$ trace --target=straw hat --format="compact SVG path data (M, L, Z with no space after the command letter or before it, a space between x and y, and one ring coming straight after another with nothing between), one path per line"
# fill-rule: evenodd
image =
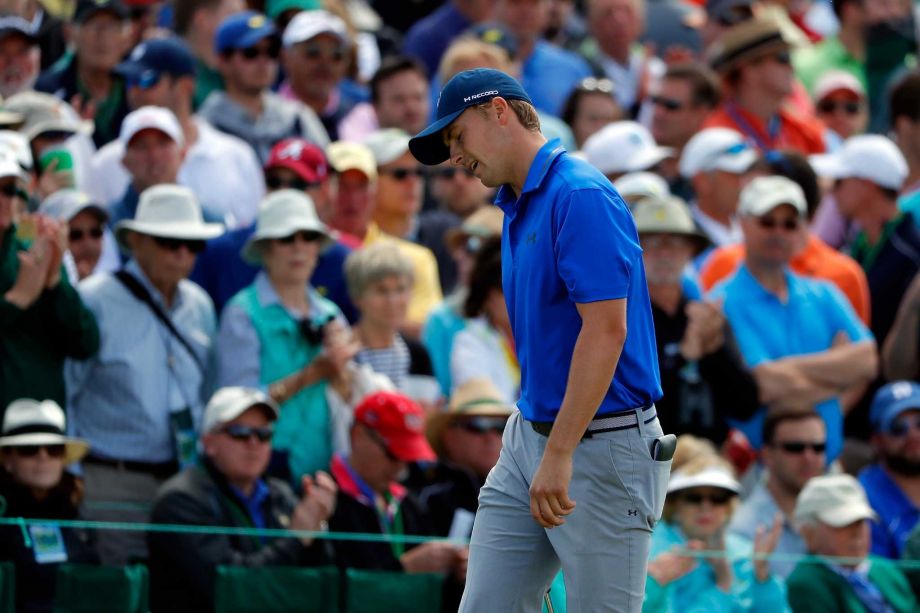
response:
M64 464L69 464L80 460L89 451L89 445L86 441L66 436L66 421L64 412L58 404L52 400L39 401L31 399L19 399L14 401L6 408L0 440L0 448L42 445L65 445Z
M441 436L445 428L455 419L468 416L508 416L512 413L512 409L504 400L501 394L490 380L483 378L474 378L456 388L451 398L448 410L429 416L426 426L426 435L431 445L438 454L442 454Z

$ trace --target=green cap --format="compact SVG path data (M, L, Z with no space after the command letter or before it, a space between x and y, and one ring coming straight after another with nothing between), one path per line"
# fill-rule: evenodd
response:
M267 0L265 4L265 12L267 16L273 20L277 19L279 15L288 10L295 9L305 11L322 9L322 4L320 0Z

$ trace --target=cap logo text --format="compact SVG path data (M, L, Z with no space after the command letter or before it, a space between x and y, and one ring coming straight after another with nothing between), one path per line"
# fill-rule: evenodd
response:
M464 102L468 102L488 96L493 95L491 96L496 96L499 94L498 90L489 90L474 94L470 96L464 97Z

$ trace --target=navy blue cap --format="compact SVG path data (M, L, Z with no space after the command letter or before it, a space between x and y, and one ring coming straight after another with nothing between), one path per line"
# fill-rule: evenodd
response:
M902 413L908 410L920 410L920 384L910 381L896 381L881 387L874 395L870 409L870 421L875 431L887 431L894 420Z
M175 76L195 76L195 58L184 42L175 37L145 40L135 47L127 59L116 66L115 72L129 80L150 81L156 82L163 74Z
M83 24L90 18L100 12L109 12L121 19L125 19L129 16L127 10L119 0L78 0L75 12L74 21L79 24Z
M496 97L501 97L507 100L521 100L532 104L531 100L520 84L514 78L498 70L487 68L480 68L461 72L451 78L443 88L438 99L436 120L408 142L413 156L425 165L437 165L447 160L451 154L442 137L442 131L447 127L468 108L485 103Z
M253 11L244 11L229 16L219 25L215 35L215 49L217 53L223 53L228 50L243 49L251 47L266 38L277 34L277 29L273 21L261 13Z

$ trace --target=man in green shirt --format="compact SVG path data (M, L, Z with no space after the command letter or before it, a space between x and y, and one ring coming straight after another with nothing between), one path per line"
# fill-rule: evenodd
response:
M193 105L196 110L212 91L225 89L223 79L217 69L217 55L214 45L214 38L217 27L225 18L246 8L244 0L184 0L175 4L175 30L184 40L196 57L196 87L193 99Z
M863 7L864 0L836 0L832 5L841 27L837 35L826 38L816 45L800 50L794 54L793 59L796 75L810 93L814 94L815 86L820 77L825 73L832 70L841 70L854 75L866 89L865 63L866 53L864 30L866 23L865 11Z

